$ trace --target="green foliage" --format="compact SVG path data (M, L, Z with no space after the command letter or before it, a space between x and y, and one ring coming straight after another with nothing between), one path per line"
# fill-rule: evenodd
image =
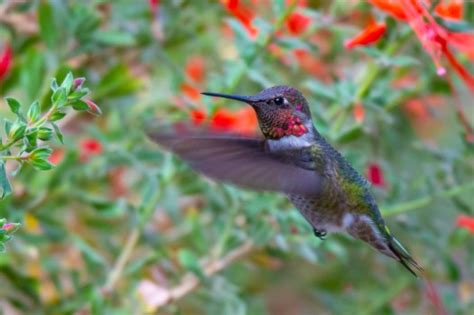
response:
M148 1L44 1L14 2L7 11L21 22L0 15L1 41L13 46L13 63L0 83L0 93L5 100L0 107L0 219L0 264L0 305L21 314L256 314L395 314L442 313L441 304L449 314L464 314L473 308L474 247L473 234L457 225L459 215L473 216L473 147L467 126L473 125L472 97L464 82L449 71L447 77L437 77L433 63L407 23L389 17L364 1L309 1L305 9L288 1L241 1L253 17L250 25L259 30L256 34L219 1L160 1L157 9L150 8ZM330 234L324 242L314 237L311 228L282 195L247 191L208 180L147 139L144 129L193 118L199 110L205 122L231 128L256 127L240 114L238 104L197 96L196 91L249 94L279 83L301 89L309 101L317 129L364 175L369 175L371 164L379 168L384 180L372 189L391 230L425 269L431 283L414 278L399 265L346 235ZM343 42L365 28L364 18L371 14L388 25L383 38L369 46L345 50ZM466 4L463 20L453 21L436 16L444 28L459 32L472 25L473 4ZM289 32L289 19L295 11L310 18L310 23L302 32ZM465 54L455 55L470 74L474 71Z

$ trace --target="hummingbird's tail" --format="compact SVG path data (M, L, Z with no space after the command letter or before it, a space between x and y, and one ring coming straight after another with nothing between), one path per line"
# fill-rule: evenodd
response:
M407 251L395 237L390 234L388 236L388 243L387 245L392 255L389 255L396 259L409 271L415 276L418 277L418 273L422 273L423 269L411 256Z

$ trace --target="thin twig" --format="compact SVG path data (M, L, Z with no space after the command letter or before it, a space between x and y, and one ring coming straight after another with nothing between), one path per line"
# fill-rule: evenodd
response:
M180 284L174 287L167 289L163 293L163 298L158 303L154 305L156 307L156 311L165 306L182 298L196 289L202 281L197 276L192 273L187 273L182 278ZM255 247L252 241L248 240L238 247L234 249L218 260L212 261L202 268L205 276L210 277L226 268L236 261L250 253Z
M133 251L139 239L140 233L140 229L137 227L135 227L128 236L124 247L114 266L112 270L109 274L106 284L103 288L103 292L106 294L112 292L116 285L122 274L126 264L130 258Z

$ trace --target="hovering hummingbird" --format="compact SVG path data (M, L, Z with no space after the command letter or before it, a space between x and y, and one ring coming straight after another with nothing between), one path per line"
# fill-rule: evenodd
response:
M284 193L312 227L315 235L323 240L328 232L345 231L355 238L364 241L380 252L395 259L415 275L421 268L393 235L385 224L374 198L370 192L368 182L352 168L348 161L335 149L326 140L314 127L308 103L300 91L289 86L276 86L264 90L253 96L244 96L205 92L204 95L230 99L246 103L254 109L264 138L260 139L233 135L191 130L172 133L153 133L149 136L156 142L169 149L186 161L196 170L210 177L254 190L273 191Z

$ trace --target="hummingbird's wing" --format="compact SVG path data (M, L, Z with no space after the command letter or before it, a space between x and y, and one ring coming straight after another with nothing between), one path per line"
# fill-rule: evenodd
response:
M299 161L294 157L290 158L266 152L264 140L260 139L248 138L225 134L223 135L207 133L195 134L191 131L172 134L160 133L149 133L151 139L173 152L190 164L192 168L212 178L254 190L277 191L289 194L309 195L314 196L319 194L322 189L322 178L315 171L305 167L305 161Z

